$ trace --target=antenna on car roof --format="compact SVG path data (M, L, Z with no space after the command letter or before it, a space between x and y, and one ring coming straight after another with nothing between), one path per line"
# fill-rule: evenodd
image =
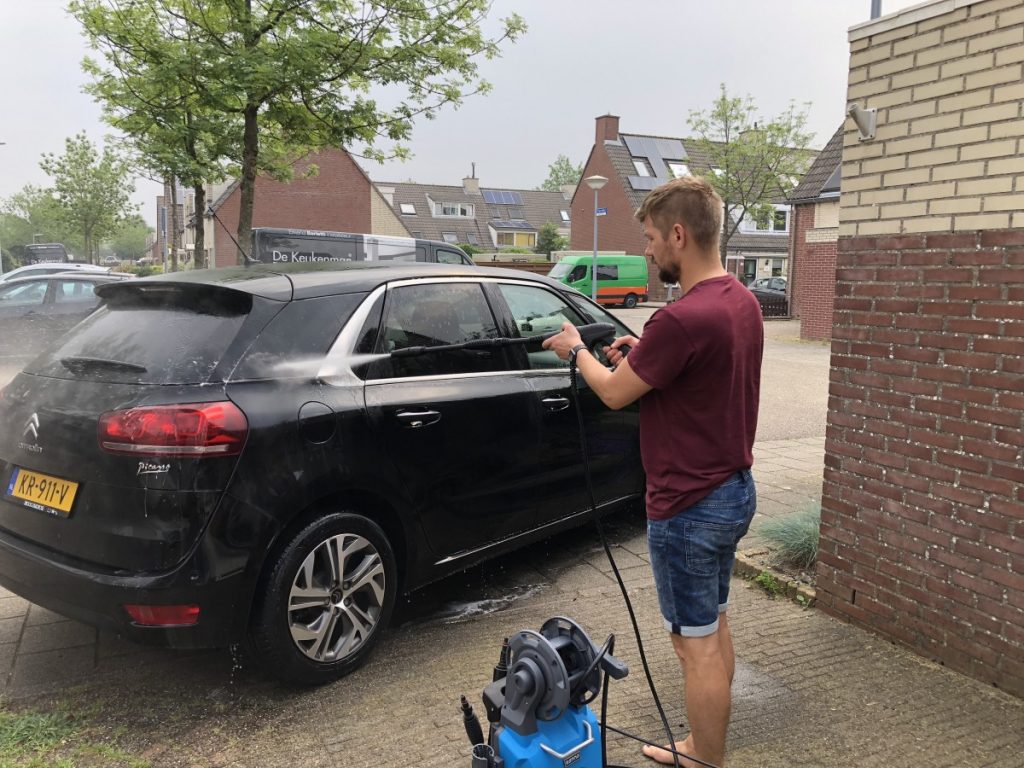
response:
M234 236L219 217L214 209L211 205L207 205L207 214L213 217L218 224L223 228L244 258L243 265L247 267L252 264L258 264L259 262L251 257L242 247Z

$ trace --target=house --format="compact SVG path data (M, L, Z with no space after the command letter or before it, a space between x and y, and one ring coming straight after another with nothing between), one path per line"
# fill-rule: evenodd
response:
M257 177L252 227L277 227L325 230L405 236L410 234L363 170L345 150L330 148L310 155L295 163L293 179L285 183L262 175ZM237 249L233 239L236 235L240 208L240 180L208 189L207 194L216 217L205 215L205 236L211 267L235 265ZM318 171L314 174L307 173L314 164ZM240 244L247 249L250 244Z
M571 232L570 202L572 187L559 192L488 187L483 189L475 173L463 179L461 186L375 182L377 189L407 230L415 237L471 245L485 251L499 251L511 248L532 249L536 247L541 227L550 221L557 226L559 234L568 238Z
M839 201L844 127L840 126L797 186L790 193L788 200L792 207L789 280L790 312L801 320L801 338L809 340L826 340L831 339L836 277L836 260L839 219Z
M645 248L641 228L634 215L647 193L663 183L680 176L707 174L713 170L699 143L691 139L620 133L618 116L607 114L596 118L595 142L585 165L583 178L598 175L610 180L596 194L597 208L607 209L607 213L599 217L597 244L590 227L576 226L569 246L576 251L592 249L642 254ZM765 223L743 220L727 246L727 269L747 282L758 277L787 275L788 270L790 211L782 193L775 204L776 215ZM595 194L583 183L578 188L572 202L572 217L577 222L591 222L594 216ZM667 296L666 287L655 281L650 286L652 300L664 300ZM651 274L658 272L651 262Z

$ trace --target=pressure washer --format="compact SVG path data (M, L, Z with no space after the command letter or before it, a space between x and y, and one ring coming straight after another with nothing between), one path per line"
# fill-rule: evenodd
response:
M482 727L466 697L461 695L461 714L472 747L470 768L623 768L607 764L606 738L608 730L649 745L666 747L606 724L609 681L622 679L629 673L626 664L612 655L615 637L611 634L598 649L580 625L567 617L556 616L543 623L538 632L525 628L504 641L489 685L483 691L482 698L490 730L485 742ZM570 358L570 377L577 414L590 510L602 544L626 604L646 678L670 746L676 743L652 678L632 604L612 554L596 508L585 429L579 404L576 359ZM556 333L513 339L485 339L441 347L417 347L393 351L392 356L418 355L443 349L476 349L514 344L539 344ZM614 341L615 326L605 323L595 323L577 327L583 343L592 351L600 344ZM670 748L676 768L681 756L709 768L715 766ZM602 691L601 719L596 717L588 705L596 696ZM629 348L623 345L621 352L627 355Z

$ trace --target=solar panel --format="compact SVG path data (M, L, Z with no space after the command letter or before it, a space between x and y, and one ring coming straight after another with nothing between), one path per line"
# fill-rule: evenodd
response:
M485 202L490 204L513 205L523 205L522 195L518 192L503 190L482 190L482 192Z

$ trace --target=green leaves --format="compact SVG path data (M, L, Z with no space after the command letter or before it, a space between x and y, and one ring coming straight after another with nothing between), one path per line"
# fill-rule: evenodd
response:
M517 14L500 21L497 34L489 38L481 29L492 0L378 0L372 3L338 0L75 0L69 5L104 62L87 61L83 66L94 79L88 89L103 103L108 121L130 137L144 164L156 172L179 177L189 184L220 179L231 165L241 166L242 183L239 240L247 243L257 171L287 179L294 161L313 150L359 144L364 155L383 158L378 140L396 142L389 153L402 156L416 117L430 117L444 105L458 105L466 96L487 91L488 85L478 77L477 59L497 56L501 42L515 40L526 28Z
M773 202L781 202L806 171L813 156L807 149L813 135L806 131L808 104L799 109L792 102L782 114L767 120L759 116L752 98L731 97L722 83L719 97L708 111L690 112L689 125L712 169L707 178L723 198L727 213L723 226L721 250L724 259L727 244L744 217L762 223L768 221L774 213Z
M559 192L564 185L577 186L583 173L583 164L573 165L567 156L560 154L550 166L548 176L541 186L541 190Z
M120 154L107 147L100 153L83 132L65 140L65 154L58 156L51 153L44 154L40 166L54 180L53 195L58 204L62 220L81 234L86 258L92 260L95 255L97 244L114 231L120 222L135 210L129 199L134 191L132 167Z

